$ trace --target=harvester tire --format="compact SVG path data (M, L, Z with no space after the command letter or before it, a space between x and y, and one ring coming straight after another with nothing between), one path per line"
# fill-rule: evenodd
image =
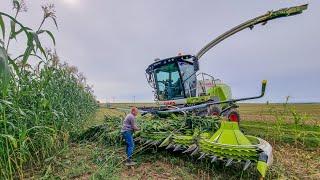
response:
M235 109L231 109L227 112L227 116L225 117L227 117L229 121L238 122L239 124L240 120L240 116L239 112Z

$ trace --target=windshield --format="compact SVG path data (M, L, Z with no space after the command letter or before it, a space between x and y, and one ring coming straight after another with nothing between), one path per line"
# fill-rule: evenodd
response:
M184 97L184 93L178 67L176 63L171 63L156 69L155 74L156 72L156 84L158 93L158 100L162 101L163 100L169 100L182 98Z
M186 97L192 97L196 96L196 73L195 73L193 64L192 64L185 62L178 62L181 74L184 84L185 91Z

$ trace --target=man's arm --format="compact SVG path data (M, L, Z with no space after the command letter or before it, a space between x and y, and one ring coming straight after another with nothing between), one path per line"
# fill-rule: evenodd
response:
M131 120L131 124L134 131L136 131L140 130L136 125L134 116L133 118L132 116Z

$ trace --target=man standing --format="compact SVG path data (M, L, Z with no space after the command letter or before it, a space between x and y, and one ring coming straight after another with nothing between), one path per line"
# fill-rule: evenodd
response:
M131 109L131 113L128 114L125 118L123 122L123 126L122 127L121 132L126 143L126 149L127 159L125 165L130 166L137 164L131 160L134 149L134 143L133 136L133 132L139 130L135 123L135 117L136 117L138 113L138 109L136 107L132 107Z

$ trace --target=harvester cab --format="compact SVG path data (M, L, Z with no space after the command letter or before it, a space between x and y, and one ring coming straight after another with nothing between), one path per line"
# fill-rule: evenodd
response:
M228 85L224 84L218 79L216 79L212 76L205 73L198 73L199 65L197 57L190 55L179 55L179 56L167 58L162 60L158 59L146 69L147 80L154 90L155 99L160 105L180 107L196 105L207 102L215 102L231 100L231 89ZM211 107L208 111L206 108L202 109L197 109L195 112L199 115L221 115L221 109L225 110L229 104L221 106L217 104L213 108ZM238 114L233 120L238 121Z
M196 74L197 70L194 66L195 57L190 55L186 55L182 56L178 56L165 59L161 60L157 60L146 69L149 84L155 89L155 98L161 102L167 103L171 100L177 100L196 96Z
M186 102L180 100L188 98L210 95L215 94L212 88L222 84L220 79L216 79L212 76L205 73L196 73L199 69L198 61L196 57L191 55L179 55L181 56L172 57L165 59L161 60L157 59L154 63L149 66L146 71L148 81L150 85L154 88L155 92L155 99L159 101L159 103L166 105L174 105L185 104ZM220 96L221 100L226 100L231 97L231 91L223 91L223 94L225 97ZM192 101L187 103L194 104L198 104L202 102L196 102L194 98Z

